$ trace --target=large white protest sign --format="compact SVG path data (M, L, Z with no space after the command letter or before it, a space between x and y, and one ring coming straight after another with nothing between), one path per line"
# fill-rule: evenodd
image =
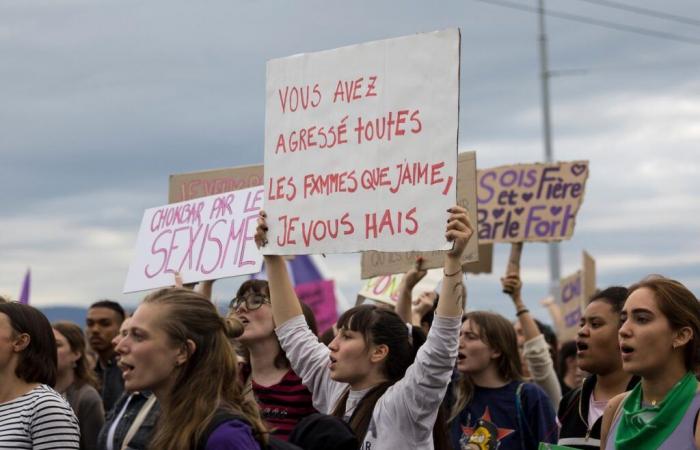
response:
M269 245L262 251L272 254L297 254L347 252L366 250L399 251L448 249L444 234L448 208L456 203L456 176L459 82L459 30L451 29L272 60L267 63L265 148L265 208L268 213Z
M257 217L262 207L264 190L262 186L232 192L224 193L149 209L145 211L140 228L134 257L128 271L124 292L132 292L166 286L174 284L174 274L179 271L185 283L260 272L263 258L255 246L254 239Z

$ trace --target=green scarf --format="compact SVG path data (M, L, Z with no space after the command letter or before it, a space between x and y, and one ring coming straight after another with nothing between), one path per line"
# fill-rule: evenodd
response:
M689 372L669 391L661 403L655 406L642 406L642 396L641 381L630 393L622 406L622 415L615 439L616 448L620 450L648 448L658 448L662 442L668 438L681 421L694 397L698 383L694 375Z

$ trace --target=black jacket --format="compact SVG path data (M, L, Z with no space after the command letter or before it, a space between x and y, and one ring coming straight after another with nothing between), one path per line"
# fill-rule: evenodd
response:
M602 416L592 424L587 424L591 396L596 383L596 376L592 375L584 380L582 387L573 390L566 394L560 402L558 416L561 426L558 444L580 449L591 450L600 448L600 439L602 420ZM639 377L633 376L626 388L628 392L640 381Z

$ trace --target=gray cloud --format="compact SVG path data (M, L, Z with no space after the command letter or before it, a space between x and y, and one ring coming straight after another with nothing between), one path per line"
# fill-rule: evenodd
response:
M459 25L462 31L460 148L478 150L479 167L539 160L542 155L535 16L467 0L431 6L424 2L214 1L201 5L181 0L98 2L79 0L38 1L12 0L0 4L0 98L0 204L4 208L0 221L0 291L14 294L28 265L34 269L34 298L37 303L84 303L105 295L134 303L139 295L122 297L120 293L143 209L166 202L168 174L262 162L263 157L265 69L267 59ZM700 291L697 275L700 211L694 198L699 187L697 149L700 88L696 80L698 47L547 18L551 69L584 68L588 73L551 79L555 153L559 159L591 159L591 177L574 239L561 245L565 272L576 270L583 248L599 259L599 284L629 283L650 272L666 272ZM699 37L698 29L621 13L572 0L550 3L553 8ZM531 244L525 254L526 295L532 302L545 294L547 277L545 245ZM469 287L475 307L502 302L497 277L505 263L508 246L497 246L495 275L474 277ZM338 273L345 295L351 297L360 284L357 256L329 256L329 266ZM698 4L689 0L664 2L664 10L700 18ZM219 282L214 293L222 299L231 295L236 279ZM659 2L643 1L639 5L659 9Z

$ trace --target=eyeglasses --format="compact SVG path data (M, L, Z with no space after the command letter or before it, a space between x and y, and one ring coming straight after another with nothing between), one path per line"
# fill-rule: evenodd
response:
M259 309L263 304L271 304L270 299L262 295L258 294L254 294L243 297L236 297L232 299L229 305L229 308L234 311L240 308L244 302L247 310L250 311Z

